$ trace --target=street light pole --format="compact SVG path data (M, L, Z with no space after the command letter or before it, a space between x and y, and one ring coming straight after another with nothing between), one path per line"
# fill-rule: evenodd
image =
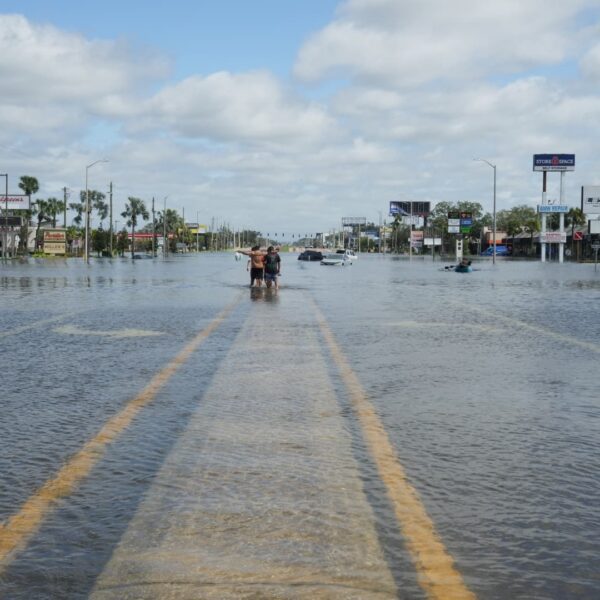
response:
M105 159L100 159L86 166L86 204L85 209L86 213L85 224L85 242L84 246L85 250L84 252L85 260L86 264L89 264L89 236L90 220L89 199L88 176L88 172L91 167L99 163L105 163L109 161Z
M0 176L5 177L5 205L4 209L5 221L5 226L3 231L2 246L2 254L3 260L7 260L8 256L7 248L8 240L8 174L0 174Z
M166 211L166 201L168 197L169 196L165 196L163 199L164 208L163 211L163 258L167 258L167 234Z
M472 160L476 161L483 162L487 164L492 168L494 172L493 181L493 220L492 224L493 242L493 263L495 266L496 260L496 176L497 166L485 159L477 158Z

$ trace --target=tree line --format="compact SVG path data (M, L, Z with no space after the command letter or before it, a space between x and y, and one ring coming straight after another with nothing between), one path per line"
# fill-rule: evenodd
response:
M124 226L118 231L113 231L111 236L110 226L106 228L105 221L109 216L110 206L106 199L106 194L96 190L81 190L78 202L69 202L53 197L45 199L39 198L31 202L29 210L18 211L23 218L20 234L19 253L26 253L30 224L35 221L35 249L41 250L43 242L42 226L48 225L55 229L61 221L66 230L67 243L71 245L74 240L84 239L86 203L89 198L89 215L96 214L100 222L100 226L90 232L90 249L100 255L113 248L122 256L129 247L133 258L135 250L135 232L154 233L156 237L161 237L166 231L170 251L176 251L178 242L197 249L218 250L233 246L238 241L250 245L254 245L261 236L260 232L249 230L234 233L224 224L217 230L201 236L193 233L185 224L183 217L174 209L158 210L151 221L142 226L142 222L150 220L150 212L144 200L133 196L128 197L123 211L118 213L124 220ZM19 188L30 197L39 192L39 183L36 177L25 175L20 177ZM150 239L136 244L145 250L156 249ZM74 212L70 225L67 224L67 211Z

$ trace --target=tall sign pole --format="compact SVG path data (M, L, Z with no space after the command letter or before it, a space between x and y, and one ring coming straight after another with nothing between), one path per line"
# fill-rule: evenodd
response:
M111 258L113 254L113 237L114 233L113 228L113 184L111 180L109 188L109 209L110 213L109 218L109 249Z
M564 229L564 213L568 212L568 207L564 203L564 172L575 170L575 154L537 154L533 156L533 171L543 171L542 204L538 208L538 212L542 213L541 222L541 262L546 262L546 243L559 243L558 254L559 264L564 261L564 245L566 241L566 233ZM560 172L560 197L559 204L548 204L546 196L547 171L556 171ZM553 213L559 213L559 232L547 232L546 225L547 225L546 216L548 212Z
M546 221L547 217L544 211L541 218L541 262L546 262L546 245L545 241L546 233ZM547 171L543 171L542 201L542 206L547 206Z

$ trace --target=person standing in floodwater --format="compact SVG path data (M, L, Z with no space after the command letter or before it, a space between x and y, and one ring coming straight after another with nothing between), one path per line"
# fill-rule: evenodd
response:
M251 264L250 273L250 287L254 286L261 287L264 276L264 261L265 253L261 251L259 246L253 246L250 251L239 250L239 252L250 257Z
M267 253L264 257L264 275L267 288L271 288L272 283L277 290L278 288L278 282L277 278L280 273L281 258L273 246L269 246Z

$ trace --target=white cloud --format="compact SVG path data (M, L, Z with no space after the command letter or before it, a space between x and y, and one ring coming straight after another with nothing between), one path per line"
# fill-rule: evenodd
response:
M568 56L574 42L571 30L574 19L585 2L581 0L567 3L553 3L550 10L546 0L506 0L489 4L478 0L454 0L450 2L435 0L350 0L341 9L336 20L310 38L300 51L295 67L296 76L305 81L318 81L330 75L346 75L357 80L386 85L408 87L430 82L473 78L486 73L513 72L538 66L558 64Z
M161 90L146 106L150 125L167 125L179 134L188 137L203 137L231 141L287 143L305 141L322 141L325 136L334 134L336 126L324 109L312 102L302 101L285 90L281 84L269 73L261 71L248 73L234 74L227 72L218 72L206 77L194 76Z
M166 74L167 65L165 61L146 52L136 57L125 43L117 41L88 40L77 34L66 33L50 25L34 25L21 15L2 15L0 19L0 72L2 77L4 98L18 98L26 92L40 103L56 100L72 102L93 99L101 95L130 92L142 82Z
M581 61L581 68L585 75L596 83L600 82L600 43L598 43L588 50L588 51L583 57Z

